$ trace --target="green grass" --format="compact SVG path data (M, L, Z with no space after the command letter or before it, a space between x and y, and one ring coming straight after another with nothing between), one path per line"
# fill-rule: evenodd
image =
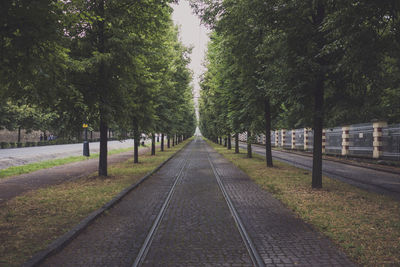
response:
M273 168L267 168L264 157L254 154L252 159L247 159L245 151L241 150L241 154L236 154L219 145L209 142L217 151L245 172L262 188L270 192L303 220L311 224L319 231L326 235L335 243L355 262L362 266L400 266L400 203L392 198L363 190L337 180L323 177L323 188L316 190L311 189L311 172L276 161Z
M0 170L0 179L12 176L33 172L38 170L45 169L66 164L75 162L82 161L99 157L99 153L95 153L90 155L90 157L80 156L74 156L63 158L57 159L38 162L28 164L19 166L15 166ZM133 148L124 148L120 149L110 150L107 155L112 155L121 153L133 150Z
M39 251L43 249L54 240L65 233L93 211L101 207L124 189L137 181L183 147L189 141L186 141L163 152L157 152L155 156L147 154L139 157L140 164L133 164L133 159L113 165L109 167L109 176L105 178L99 177L94 174L76 181L33 191L8 201L1 207L0 214L0 253L0 266L19 266Z

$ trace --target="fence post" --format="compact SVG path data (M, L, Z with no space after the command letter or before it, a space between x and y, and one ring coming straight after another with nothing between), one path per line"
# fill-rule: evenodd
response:
M285 144L286 131L287 130L283 129L281 131L281 147L284 148Z
M373 125L373 139L374 137L373 144L373 158L378 159L382 157L383 151L383 143L382 141L383 131L382 131L384 127L387 127L387 122L374 122Z
M349 126L346 126L342 127L342 156L347 156L349 152L349 131L350 127Z
M308 137L309 139L308 134L308 128L304 128L304 150L307 151L308 149Z
M324 155L326 151L325 146L326 148L326 129L323 129L322 138L322 152Z
M292 129L292 133L291 144L291 149L296 149L296 130L294 129Z

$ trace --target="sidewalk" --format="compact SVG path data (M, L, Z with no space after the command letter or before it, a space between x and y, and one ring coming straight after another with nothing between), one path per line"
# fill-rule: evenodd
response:
M58 184L68 181L72 181L91 174L97 171L99 162L100 161L96 158L77 162L54 167L52 168L39 170L34 172L2 179L0 181L0 205L6 201L12 198L31 190L35 190L40 188ZM133 151L131 151L108 156L108 165L109 165L128 160L129 158L133 158ZM139 151L139 155L142 155L152 149L148 147L140 147Z
M0 149L0 170L10 167L15 166L23 165L40 161L50 160L55 159L68 157L73 156L82 156L83 151L83 147L82 142L78 144L72 144L54 145L34 147L15 148L9 149ZM116 149L127 148L133 148L135 142L131 139L121 141L108 141L108 151ZM98 153L100 149L99 148L99 142L91 142L89 145L91 154ZM149 143L152 141L148 139L145 143Z

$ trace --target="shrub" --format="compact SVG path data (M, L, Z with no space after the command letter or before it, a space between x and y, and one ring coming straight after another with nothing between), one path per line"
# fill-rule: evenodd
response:
M1 142L0 145L2 149L8 148L10 146L8 142Z

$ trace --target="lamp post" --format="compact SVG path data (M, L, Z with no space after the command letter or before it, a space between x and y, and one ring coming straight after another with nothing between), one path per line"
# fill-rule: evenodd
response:
M87 138L88 136L88 124L85 124L84 122L83 127L85 130L85 136L83 144L83 156L87 156L88 157L90 156L89 147L89 142Z

